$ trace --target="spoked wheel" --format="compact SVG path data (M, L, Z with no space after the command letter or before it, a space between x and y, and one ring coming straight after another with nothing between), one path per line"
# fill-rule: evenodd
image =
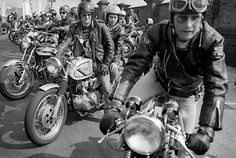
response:
M33 87L34 83L34 75L32 71L24 69L21 64L16 64L16 65L5 67L4 66L0 72L0 91L3 96L10 99L19 99L24 97L29 94Z
M17 31L11 31L8 35L9 40L12 42L14 42L14 41L13 37L16 32Z
M26 111L25 118L25 128L26 134L30 140L34 143L38 145L45 145L51 142L56 139L56 138L60 133L64 125L66 120L68 107L67 106L65 98L63 98L60 104L59 110L55 118L51 117L53 116L54 108L56 105L58 97L57 94L57 89L51 89L47 91L38 91L34 97L30 102Z
M123 45L122 43L124 57L127 58L132 54L135 48L135 47L132 43L132 42L125 40L127 41L124 41Z

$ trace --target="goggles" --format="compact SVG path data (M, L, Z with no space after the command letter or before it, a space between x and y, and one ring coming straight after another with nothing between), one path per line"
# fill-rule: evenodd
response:
M170 5L172 12L176 12L179 13L189 10L199 13L205 12L207 8L208 4L208 1L206 0L172 0Z

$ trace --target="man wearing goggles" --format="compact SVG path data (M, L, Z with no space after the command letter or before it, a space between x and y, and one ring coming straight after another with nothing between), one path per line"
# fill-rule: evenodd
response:
M207 0L170 0L169 6L170 16L170 20L166 20L162 21L157 24L152 26L143 37L141 42L138 47L130 58L125 66L118 85L114 90L111 101L106 112L100 122L100 130L105 134L113 121L120 117L119 113L128 95L129 96L138 96L145 102L152 97L164 94L178 102L180 106L180 113L184 122L185 132L189 134L186 145L198 155L203 155L209 150L210 144L213 140L215 131L218 131L222 129L223 108L225 100L225 95L228 89L227 82L227 73L225 59L225 55L223 49L224 38L203 19L208 5ZM202 88L204 86L204 95L198 122L199 128L196 132L194 131L195 123L197 118L196 111ZM153 57L158 53L158 59L152 67ZM145 77L138 78L145 72Z

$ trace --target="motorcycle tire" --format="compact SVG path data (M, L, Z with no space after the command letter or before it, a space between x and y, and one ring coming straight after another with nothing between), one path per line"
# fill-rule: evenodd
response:
M11 31L8 35L9 40L12 42L14 42L14 41L13 37L16 32L17 31Z
M53 111L53 107L56 105L57 95L58 90L55 88L45 91L41 91L43 90L38 91L29 103L25 115L24 124L27 137L35 144L39 145L40 146L48 144L56 139L57 137L60 133L65 123L67 116L68 107L66 101L67 100L63 97L59 110L59 112L57 117L54 121L52 118Z
M123 53L125 58L128 58L133 52L135 48L135 47L131 41L127 40L125 40L122 45L123 49Z
M33 72L30 70L25 70L26 71L23 81L20 83L18 82L22 74L24 69L23 68L21 64L15 64L17 65L12 65L5 67L2 68L0 72L0 93L5 97L9 99L14 100L23 98L28 95L31 91L34 85L34 82L35 80Z
M13 36L13 41L16 45L20 45L22 38L21 40L22 36L22 33L20 32L16 32Z

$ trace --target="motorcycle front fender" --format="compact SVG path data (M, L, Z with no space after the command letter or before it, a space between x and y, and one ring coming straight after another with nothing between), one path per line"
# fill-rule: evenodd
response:
M59 87L59 85L54 83L47 83L49 84L45 84L39 87L40 90L47 91L54 88L58 89Z
M4 67L13 66L17 64L24 64L25 62L17 59L13 59L8 61L2 66Z

